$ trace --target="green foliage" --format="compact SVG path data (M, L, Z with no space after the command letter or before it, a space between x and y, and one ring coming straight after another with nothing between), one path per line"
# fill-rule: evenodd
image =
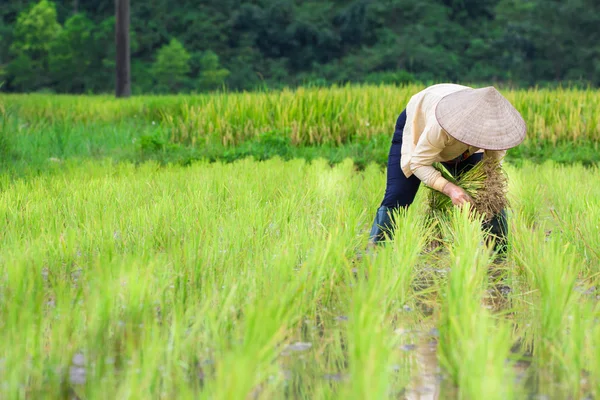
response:
M61 33L61 27L57 20L56 7L54 3L47 0L41 0L38 4L34 5L29 11L21 13L16 22L14 29L14 39L11 48L14 53L24 53L41 56L48 54L53 40Z
M190 55L181 43L177 39L172 39L169 44L164 46L158 51L155 63L153 65L153 74L160 91L175 92L182 89L187 82L188 76L190 69Z
M396 72L376 72L368 74L364 79L365 83L374 84L381 84L404 85L414 83L417 81L414 75L406 71L398 71Z
M49 62L50 52L55 39L61 34L62 28L58 22L55 4L46 0L42 0L27 11L22 12L18 17L14 27L13 40L10 49L14 57L8 68L8 73L14 80L14 84L23 90L27 88L37 89L48 83Z
M519 169L508 167L515 195L541 187L544 195L535 227L520 218L524 204L517 202L513 210L511 246L506 264L492 264L478 223L464 209L454 209L445 230L445 251L428 252L429 233L417 204L397 214L398 233L394 240L368 254L362 254L385 183L385 172L376 167L357 172L348 160L333 167L322 161L244 160L229 164L198 162L186 168L171 165L160 169L155 161L137 164L101 160L48 162L45 169L23 179L0 174L2 222L0 257L0 349L3 371L0 398L18 398L116 398L186 398L244 399L249 398L341 399L419 398L427 388L443 399L519 399L549 396L560 399L596 398L600 395L598 261L589 254L599 245L600 168L527 165ZM122 137L130 134L126 126L119 126ZM571 189L574 180L578 183L578 194Z
M199 62L200 66L199 89L202 90L210 90L215 89L223 85L230 73L227 69L221 68L218 55L212 51L208 50L201 57Z
M14 160L15 153L12 141L11 133L14 127L14 120L5 117L0 120L0 164L5 165Z
M94 49L96 53L94 70L89 71L86 89L94 92L113 91L115 78L115 63L116 51L114 41L115 17L111 16L100 22L93 33ZM135 36L132 32L130 41L133 50L136 44ZM136 75L131 78L134 82L138 79Z
M92 21L82 14L75 14L67 20L62 30L52 43L49 59L49 64L50 72L56 84L58 90L62 92L82 92L89 86L88 81L96 56L94 36L95 27Z
M545 1L485 0L388 0L312 1L274 0L257 2L246 0L204 2L200 8L194 1L186 0L173 9L167 0L132 2L131 7L132 84L134 93L189 91L210 91L226 87L230 90L246 90L303 85L322 86L352 82L403 84L410 82L433 83L443 81L459 81L527 86L566 83L600 85L600 38L597 27L600 23L600 4L593 0ZM0 65L6 77L5 91L30 91L46 88L59 92L113 92L114 78L114 6L101 0L79 1L75 12L72 0L11 1L0 9ZM190 56L187 63L181 49L175 50L180 55L170 67L160 66L157 79L155 69L159 51L169 46L174 36ZM75 64L83 65L87 71L71 75ZM74 34L79 34L92 44L84 47ZM172 79L167 77L169 68L174 68L179 76ZM61 23L69 34L59 35Z
M586 81L598 84L597 64L596 60L600 52L599 42L600 36L597 29L591 27L600 25L600 4L594 0L546 1L534 1L524 2L512 0L501 0L497 7L497 20L510 28L498 44L504 47L513 46L514 50L512 54L507 52L503 53L503 63L531 83L537 80L557 80Z
M10 82L11 86L21 91L26 91L36 87L32 84L37 81L39 76L43 76L44 72L27 54L21 52L16 55L8 65L6 68L6 75Z

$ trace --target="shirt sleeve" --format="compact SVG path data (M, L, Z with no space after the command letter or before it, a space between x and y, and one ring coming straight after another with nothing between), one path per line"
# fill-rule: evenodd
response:
M442 176L441 172L436 169L431 165L438 160L439 155L445 147L449 139L448 135L446 135L438 125L431 123L426 126L424 131L420 137L411 157L410 168L414 175L418 177L425 185L441 192L448 181Z

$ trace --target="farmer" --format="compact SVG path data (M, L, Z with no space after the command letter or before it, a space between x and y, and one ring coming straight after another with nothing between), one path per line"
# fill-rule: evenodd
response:
M509 148L515 147L525 139L526 125L520 113L493 87L477 89L455 84L437 84L429 87L413 96L406 107L398 117L388 158L387 181L385 195L376 214L370 235L370 246L383 241L386 234L392 237L393 212L400 208L407 208L413 201L421 183L450 197L455 206L472 200L462 188L446 180L432 164L439 161L455 176L470 169L485 157L501 159ZM483 227L498 237L497 245L505 240L507 229L506 214L503 210Z

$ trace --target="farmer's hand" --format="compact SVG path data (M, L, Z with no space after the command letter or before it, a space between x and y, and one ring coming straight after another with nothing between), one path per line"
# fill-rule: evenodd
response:
M469 203L473 201L470 196L460 187L450 182L445 185L443 189L443 193L447 195L452 201L453 205L461 205L465 203Z

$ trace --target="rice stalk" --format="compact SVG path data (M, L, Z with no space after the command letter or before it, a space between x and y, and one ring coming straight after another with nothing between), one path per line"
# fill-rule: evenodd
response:
M501 309L487 303L496 278L488 275L490 256L481 244L480 219L455 207L440 223L448 240L445 258L438 260L420 250L430 235L420 220L420 207L398 217L394 243L358 260L354 256L372 219L364 210L377 201L386 175L374 165L356 173L351 162L330 167L326 160L269 160L264 162L196 163L188 167L119 163L105 159L70 165L26 180L0 177L2 222L0 264L0 398L222 398L281 398L310 399L407 397L409 384L417 392L424 384L447 387L439 398L531 398L552 393L554 398L598 398L600 394L600 321L597 249L600 170L574 166L542 165L508 166L513 213L507 273ZM525 202L536 201L533 190L543 187L544 203L530 214ZM439 360L447 373L438 382ZM523 357L515 372L510 359ZM534 228L529 223L530 215L537 219ZM576 180L578 191L569 190Z
M111 124L133 121L139 124L155 124L173 133L174 137L191 142L200 142L207 137L233 146L267 131L276 131L289 137L296 144L338 144L360 139L368 139L380 135L390 135L390 126L413 95L426 87L420 84L400 87L385 85L351 85L327 88L303 88L251 93L236 93L224 92L196 95L160 96L141 96L122 102L105 95L89 96L27 94L0 94L0 118L6 118L7 111L23 125L64 123L69 124L79 123L87 125L105 123ZM600 97L597 90L570 90L560 89L510 90L501 90L505 96L522 114L531 133L526 140L528 144L589 141L594 143L600 141Z
M434 163L433 166L441 172L443 177L452 183L464 189L473 200L473 209L484 217L484 222L488 221L508 206L507 193L507 186L508 182L507 177L502 168L501 162L493 159L485 158L473 167L473 168L455 177L447 170L442 163ZM437 218L447 216L453 207L452 200L448 196L434 189L429 188L427 199L428 205L428 214L429 218Z

